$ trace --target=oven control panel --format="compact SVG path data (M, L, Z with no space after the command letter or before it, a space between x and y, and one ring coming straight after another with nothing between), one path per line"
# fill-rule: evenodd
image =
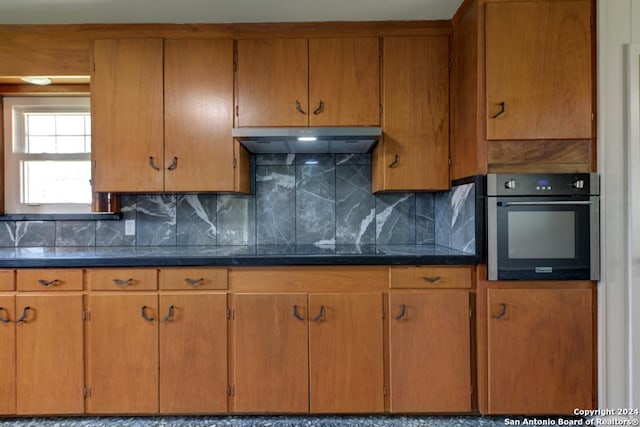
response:
M594 173L578 173L574 174L487 174L487 196L539 196L576 195L582 195L586 196L599 194L599 183L598 174Z

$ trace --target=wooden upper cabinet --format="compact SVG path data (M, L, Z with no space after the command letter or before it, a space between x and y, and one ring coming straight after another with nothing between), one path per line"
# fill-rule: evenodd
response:
M309 125L314 127L329 126L378 126L380 122L380 58L379 39L375 37L354 38L309 39Z
M140 191L160 191L164 190L163 140L163 41L159 39L125 39L121 40L96 40L94 47L94 68L91 80L92 136L92 156L94 160L93 189L98 192L107 191L133 192Z
M486 82L487 104L487 140L546 139L588 139L592 137L592 98L593 88L591 38L591 2L587 0L569 1L528 1L486 3Z
M279 126L375 126L380 124L379 42L377 37L318 39L277 39L239 40L237 47L237 127Z
M593 339L593 291L589 289L523 289L491 288L487 291L487 325L488 353L488 414L572 414L575 408L589 409L593 407L594 354Z
M383 139L374 150L372 187L373 191L447 190L450 186L449 172L449 36L426 36L422 37L384 37L383 42L383 77L382 81L383 113Z

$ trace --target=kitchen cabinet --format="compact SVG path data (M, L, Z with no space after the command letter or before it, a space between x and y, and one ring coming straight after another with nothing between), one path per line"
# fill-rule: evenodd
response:
M0 353L0 415L11 415L16 413L16 403L15 399L16 387L16 374L15 365L16 361L15 340L15 297L12 295L4 295L0 294L0 343L2 343L2 349Z
M353 37L349 38L295 39L275 39L237 40L237 82L236 127L303 126L377 126L380 122L380 88L379 41L377 37Z
M95 40L94 69L91 81L93 134L94 190L99 192L226 191L248 192L249 153L232 140L231 131L233 124L233 41L224 39L206 40L119 39L115 40Z
M572 414L575 408L588 409L594 407L594 309L593 290L588 288L512 288L503 283L501 287L490 287L486 292L486 316L481 322L486 322L487 392L487 414Z
M372 191L446 190L450 188L449 173L449 36L425 36L421 37L383 37L382 118L383 136L373 154Z
M529 1L486 3L486 82L487 104L487 140L552 139L588 139L592 137L593 89L591 46L591 3L587 0L569 1Z
M294 412L333 413L384 412L382 295L377 293L319 293L295 294L235 294L234 299L234 398L235 412Z

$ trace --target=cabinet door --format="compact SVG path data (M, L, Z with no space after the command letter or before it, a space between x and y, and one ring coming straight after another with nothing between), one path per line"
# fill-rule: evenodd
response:
M95 40L94 51L95 68L91 81L92 123L93 133L92 154L95 164L93 180L94 191L106 192L149 191L163 191L163 43L161 39L127 39L123 40Z
M471 381L469 295L467 291L432 291L419 293L390 294L389 341L390 365L390 403L392 412L471 412Z
M377 37L357 38L309 39L309 126L378 126L380 122L380 60L379 41Z
M158 324L157 295L152 293L110 293L90 295L90 305L91 317L89 330L88 367L91 396L88 400L88 412L101 414L132 413L154 413L158 411Z
M169 413L219 413L227 411L227 301L226 294L192 293L165 293L160 296L160 380L160 412Z
M16 297L16 306L22 320L16 323L16 342L17 414L80 414L84 412L84 351L83 302L82 295L20 295Z
M15 395L16 391L15 348L15 298L12 296L0 296L0 399L0 415L6 415L15 414L16 410Z
M591 16L591 2L587 0L570 1L545 1L486 3L486 55L487 139L587 139L592 137L592 69L590 20ZM499 115L500 103L504 103L504 113Z
M165 190L170 191L234 191L234 151L232 133L233 123L233 40L174 39L164 41L164 65L165 155L164 167L166 168Z
M235 412L309 412L308 363L307 294L237 294L234 296L233 377L235 395L233 399Z
M487 290L488 304L488 413L504 414L508 413L531 414L571 414L575 408L592 409L593 362L593 334L592 291L587 289L492 289Z
M262 39L258 40L237 40L237 47L237 127L268 126L308 126L309 121L308 100L308 43L306 39Z
M312 413L355 413L382 412L384 408L382 296L378 293L361 293L343 294L309 294L309 319L310 409Z
M374 191L387 190L444 190L449 188L449 39L445 36L426 37L385 37L383 41L383 140L377 149L373 187Z

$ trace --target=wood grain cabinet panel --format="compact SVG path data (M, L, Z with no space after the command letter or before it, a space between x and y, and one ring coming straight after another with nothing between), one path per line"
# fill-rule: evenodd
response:
M469 293L465 291L448 290L390 294L389 339L390 369L390 412L403 413L436 412L471 412L471 359L469 303Z
M15 270L0 270L0 291L13 291L15 288L15 279L16 275Z
M20 316L16 321L16 396L17 414L24 415L49 414L80 414L84 412L84 340L83 299L82 295L17 295L16 300L16 315L20 312Z
M383 138L374 151L372 187L374 191L411 190L445 190L450 188L449 174L449 38L445 36L430 36L426 37L383 37L382 118Z
M15 359L16 355L15 338L15 297L12 295L0 295L0 341L1 345L0 350L0 415L11 415L16 413L16 374Z
M145 268L108 268L104 269L97 268L87 270L87 278L88 288L92 290L106 291L111 290L115 291L122 290L156 290L158 287L158 270Z
M487 325L488 359L488 414L572 414L575 408L588 409L593 407L593 291L589 289L524 289L488 288L487 293Z
M161 290L200 290L227 289L228 285L228 269L224 268L161 268L159 274L159 284Z
M466 267L425 266L392 266L390 269L390 288L470 288L472 285L472 267Z
M17 290L20 291L79 291L83 290L83 270L79 269L21 269L17 271Z
M491 2L486 4L486 82L487 104L487 140L548 139L588 139L592 137L592 101L591 2L587 0L569 1L543 1Z

